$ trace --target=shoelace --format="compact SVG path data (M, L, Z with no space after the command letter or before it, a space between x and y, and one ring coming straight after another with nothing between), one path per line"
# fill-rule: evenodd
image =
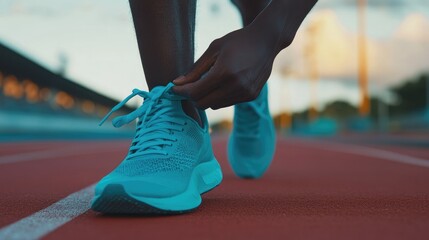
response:
M165 146L172 146L177 140L174 135L174 132L184 131L183 126L188 123L178 121L179 118L174 117L177 113L170 101L178 101L185 98L169 93L174 84L170 83L161 90L158 87L149 92L143 91L138 89L134 89L131 94L113 108L101 121L99 125L101 126L113 113L125 105L129 100L138 95L144 99L144 104L132 112L126 115L117 117L112 120L112 125L118 128L139 118L137 125L136 134L132 142L129 153L127 157L131 158L145 155L154 154L169 155L165 150Z
M264 112L264 106L263 102L252 101L250 102L244 103L236 105L237 108L235 118L236 116L235 122L236 134L240 137L258 137L259 121L254 121L258 118L268 118Z

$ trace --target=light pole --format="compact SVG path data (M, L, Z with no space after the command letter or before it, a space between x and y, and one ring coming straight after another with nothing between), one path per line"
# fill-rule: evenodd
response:
M316 41L318 32L322 24L318 21L313 21L308 28L307 31L308 42L304 50L304 55L307 61L308 70L309 70L308 74L310 81L310 96L311 94L309 113L309 120L312 121L316 120L318 117L318 89L319 75L317 63L317 45Z
M361 100L359 108L359 112L362 117L368 116L370 109L370 105L368 89L368 72L367 53L366 30L366 10L367 0L357 0L358 10L358 77L360 90Z

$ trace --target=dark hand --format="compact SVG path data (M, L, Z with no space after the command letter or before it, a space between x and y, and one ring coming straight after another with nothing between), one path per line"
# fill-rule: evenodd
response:
M209 108L216 109L255 99L266 82L271 73L273 61L279 52L290 45L302 21L318 0L271 0L270 4L259 14L251 24L244 28L230 33L214 41L193 67L189 73L173 81L177 85L173 90L177 93L186 97L193 101L201 109Z
M271 73L273 63L276 53L274 47L275 43L269 42L269 38L260 30L252 28L244 28L239 30L232 32L212 42L207 50L198 60L194 65L192 70L186 76L182 76L173 81L177 86L173 88L176 93L187 97L194 102L196 106L202 109L210 108L215 109L230 106L237 103L248 101L255 99L258 95Z

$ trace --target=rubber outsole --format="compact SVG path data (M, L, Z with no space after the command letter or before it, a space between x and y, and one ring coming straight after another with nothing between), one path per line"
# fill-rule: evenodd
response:
M127 194L123 186L119 184L113 184L106 187L101 196L96 199L93 204L92 207L93 210L101 213L115 215L168 215L181 214L191 212L197 208L183 211L172 211L160 209L152 206L143 202L137 200L131 196Z
M105 214L116 215L174 215L192 212L197 209L201 202L201 195L213 189L220 184L222 177L222 173L219 165L215 159L214 160L201 164L195 168L194 172L187 190L183 193L176 196L172 196L168 198L164 198L156 199L133 196L126 191L125 187L121 184L110 183L105 187L100 195L96 196L91 206L92 210Z

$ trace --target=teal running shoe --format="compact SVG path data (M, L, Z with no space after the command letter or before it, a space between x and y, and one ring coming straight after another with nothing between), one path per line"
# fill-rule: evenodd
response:
M273 158L275 150L275 131L274 124L269 111L268 102L268 88L266 83L258 97L252 101L235 105L234 110L234 114L233 129L228 142L228 159L236 175L242 178L258 178L262 176L268 168Z
M171 83L166 86L156 87L149 92L134 89L133 93L112 109L102 121L100 125L115 111L122 107L127 101L137 95L144 98L144 102L142 106L127 115L114 118L112 122L116 128L138 119L136 133L127 155L120 165L99 181L95 188L95 194L91 208L98 212L112 214L176 214L190 211L198 207L202 203L201 195L219 185L222 179L221 169L213 153L208 128L208 122L204 111L199 111L203 123L203 127L183 112L181 102L184 98L175 94L171 89L174 85Z

